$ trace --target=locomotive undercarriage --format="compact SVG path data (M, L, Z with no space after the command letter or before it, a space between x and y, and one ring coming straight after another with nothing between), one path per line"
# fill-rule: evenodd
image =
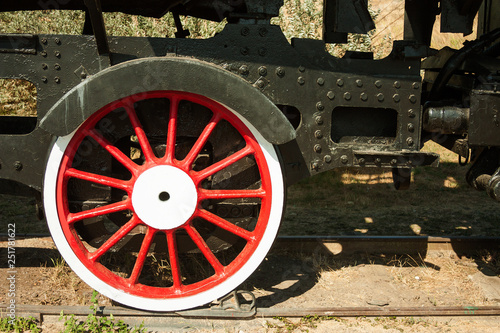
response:
M269 249L279 226L286 187L306 177L337 168L369 168L391 169L396 189L409 188L412 167L425 165L438 166L439 155L420 151L426 141L432 140L457 153L463 162L473 162L466 179L473 186L500 200L500 138L498 134L499 30L485 29L482 37L458 50L432 50L429 46L434 14L426 6L434 7L437 1L406 2L405 40L395 42L391 55L375 61L370 54L349 51L344 58L335 58L325 51L325 42L343 42L348 32L365 32L373 27L364 1L325 1L325 40L294 39L289 43L278 26L269 25L269 18L277 14L281 1L268 1L265 7L249 0L208 15L210 19L229 18L224 30L211 39L107 37L101 9L113 4L103 1L67 2L72 9L87 9L86 32L93 31L91 36L8 34L0 36L0 78L30 80L37 88L37 117L0 117L0 192L34 195L44 203L51 232L64 257L87 282L107 295L123 292L117 301L149 310L175 310L203 304L231 290L255 269ZM454 12L460 1L441 1L446 30L468 33L480 3L475 1L467 14ZM140 275L153 254L169 263L168 284ZM171 202L183 208L165 225L156 216L169 213L160 206ZM206 275L199 277L182 260L205 261ZM209 2L201 1L199 7L170 7L164 10L195 15ZM25 8L4 8L0 10L28 9L29 1L19 2ZM111 253L127 252L124 257L111 259ZM179 38L187 33L179 25ZM125 269L132 256L134 264Z

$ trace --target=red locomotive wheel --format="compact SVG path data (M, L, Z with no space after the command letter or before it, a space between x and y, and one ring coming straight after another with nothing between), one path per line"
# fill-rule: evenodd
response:
M244 281L261 263L275 239L281 219L284 200L284 187L281 169L275 150L250 123L228 108L208 98L191 93L174 91L154 91L130 96L105 106L88 119L73 133L56 141L50 153L45 176L44 200L48 224L56 245L72 269L89 285L117 302L140 309L162 311L180 310L205 304L228 293Z

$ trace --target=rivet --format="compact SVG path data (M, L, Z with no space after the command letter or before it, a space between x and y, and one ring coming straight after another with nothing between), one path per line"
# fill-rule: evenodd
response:
M397 160L396 159L392 159L390 162L390 164L394 166L397 165Z
M305 84L305 80L304 77L300 76L301 77L298 77L297 81L300 85L304 85Z
M241 30L241 34L242 36L246 36L249 35L250 31L251 30L247 27L243 27Z
M299 65L299 71L301 72L305 72L305 67L301 65L300 67Z
M344 81L343 80L339 78L337 81L337 85L340 87L342 87L344 85Z
M400 95L399 94L395 94L393 95L393 99L395 102L399 102L400 100Z
M384 95L381 93L379 93L378 95L377 93L377 97L378 101L382 102L383 100L384 102Z
M362 87L363 85L363 84L362 80L358 79L357 78L356 83L357 87Z
M259 88L263 88L265 86L265 82L262 80L258 80L256 83Z
M47 52L46 51L42 51L41 53L42 57L47 57Z
M311 166L312 169L317 171L319 168L319 164L317 162L313 162Z
M249 69L247 65L243 65L241 66L240 66L239 70L238 70L241 75L248 75L249 71Z
M376 82L374 83L377 88L381 88L382 86L382 82L380 80L376 80L378 81L374 81Z
M81 79L86 79L87 77L87 72L86 74L83 70L80 74Z
M58 85L61 81L59 77L55 77L54 80Z
M323 106L322 102L317 102L316 104L316 108L320 111L323 111L324 109L324 104Z
M317 144L314 146L314 150L316 153L320 153L322 149L321 146L322 145Z
M367 101L368 97L368 94L363 92L363 93L360 94L360 99L363 101Z
M401 83L399 81L395 81L394 84L394 88L399 89L401 87Z
M413 109L409 109L411 110L408 110L408 116L411 118L415 118L416 115L414 110Z
M320 78L317 79L317 84L321 86L323 86L325 82L325 81L324 79L320 77Z
M56 37L55 39L55 43L59 45L60 43L61 45L61 43L60 39Z
M249 48L247 47L241 47L240 50L241 54L244 55L248 55L249 53Z
M56 63L54 66L55 71L56 70L60 70L61 68L61 66L60 65Z
M380 165L381 163L381 158L376 158L374 162L376 163L374 164Z
M420 87L420 83L418 82L414 82L412 85L413 89L419 89Z
M323 160L325 161L323 162L330 163L331 163L332 159L333 158L329 155L325 155Z
M47 44L48 40L47 42L47 37L46 39L45 37L41 39L42 44Z
M414 142L413 138L409 137L406 139L406 142L408 146L413 146Z
M323 138L323 135L321 131L320 130L316 130L315 132L315 136L318 140L319 139Z
M14 167L16 171L21 171L23 169L23 165L20 161L16 161L14 164Z
M285 75L285 69L282 67L277 67L276 71L276 75L279 77L284 77Z
M342 155L340 159L342 164L346 164L348 163L348 159L347 155Z
M407 126L408 131L410 132L414 132L414 128L415 129L413 124L412 123L408 123Z
M366 161L365 162L365 158L360 158L358 162L360 166L361 165L364 165Z
M327 94L327 97L331 100L333 100L335 97L335 93L333 91L329 91Z
M263 37L265 37L266 36L268 31L267 30L265 27L261 27L259 30L259 35Z
M42 65L42 69L45 70L49 69L48 68L48 65L44 63Z
M259 73L259 75L263 76L267 75L267 68L265 66L261 66L258 71Z
M47 77L43 76L45 77L42 77L42 81L43 83L47 83L48 81Z
M316 116L315 119L316 124L318 125L322 125L323 123L323 118L320 116Z
M411 103L415 103L417 100L416 96L415 95L411 95L409 96L409 100Z
M267 53L267 49L263 47L261 48L259 48L258 53L260 56L265 56Z
M59 51L55 51L54 54L57 58L60 58L61 57L61 53Z
M351 96L350 92L345 92L344 95L344 99L349 101L350 99L351 101Z

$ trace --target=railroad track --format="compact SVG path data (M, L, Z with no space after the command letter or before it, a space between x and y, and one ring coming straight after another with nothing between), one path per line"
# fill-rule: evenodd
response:
M269 308L259 307L258 303L252 293L247 291L236 291L210 306L185 311L169 312L150 312L137 310L119 306L112 306L100 307L97 315L108 316L112 314L116 317L134 319L152 318L157 320L164 318L244 319L283 317L325 316L336 317L353 317L364 316L368 317L429 316L500 316L500 306L443 306L421 307L395 307L385 306L351 307L286 308ZM500 238L494 237L435 237L415 236L411 237L363 236L299 236L280 236L274 246L278 249L295 249L304 253L312 252L325 251L335 254L343 254L364 253L407 254L441 252L453 252L460 255L473 254L480 250L500 251ZM59 316L61 312L82 316L88 315L91 311L88 306L17 305L16 310L19 315L26 315L33 316L43 322L46 316ZM19 238L49 236L38 234L17 235ZM6 305L0 305L0 313L5 313Z

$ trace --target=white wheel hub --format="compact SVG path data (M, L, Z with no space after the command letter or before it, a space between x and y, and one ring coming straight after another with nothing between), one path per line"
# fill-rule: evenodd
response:
M165 230L174 229L184 224L192 215L196 209L197 201L197 190L190 176L183 171L173 166L161 165L147 170L139 176L134 185L132 196L132 203L134 210L137 215L143 222L152 227L159 230Z

